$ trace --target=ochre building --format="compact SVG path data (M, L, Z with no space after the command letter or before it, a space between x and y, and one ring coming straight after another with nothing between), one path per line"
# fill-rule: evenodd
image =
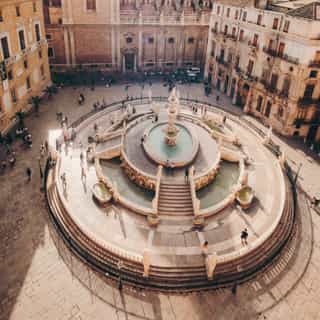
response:
M233 98L233 102L282 134L290 136L300 136L314 148L320 139L320 3L308 0L300 1L276 1L272 2L243 0L239 1L221 0L214 3L211 19L208 46L208 51L205 74L215 87Z
M26 110L30 105L30 100L32 96L39 96L50 81L50 75L44 26L42 1L38 0L33 1L19 0L1 0L0 3L0 132L5 133L10 126L16 112Z

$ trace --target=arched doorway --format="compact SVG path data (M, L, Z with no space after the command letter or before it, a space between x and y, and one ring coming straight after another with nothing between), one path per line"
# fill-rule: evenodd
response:
M128 49L123 49L122 52L122 70L124 73L129 72L133 72L137 71L137 51L135 48L132 48Z

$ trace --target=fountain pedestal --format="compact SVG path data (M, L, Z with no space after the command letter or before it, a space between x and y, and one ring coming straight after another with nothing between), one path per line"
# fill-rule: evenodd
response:
M171 93L168 99L168 108L167 112L168 116L168 124L166 128L164 130L166 134L165 139L166 144L170 146L175 146L176 144L177 136L179 132L179 130L175 124L176 119L178 114L179 100L176 93L176 88L173 88Z

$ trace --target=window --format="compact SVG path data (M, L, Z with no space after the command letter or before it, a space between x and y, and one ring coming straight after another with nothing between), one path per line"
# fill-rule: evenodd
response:
M52 57L50 58L54 57L54 49L52 47L48 47L48 56L49 58Z
M221 14L220 13L220 6L218 6L217 9L217 15Z
M232 37L235 38L236 36L236 29L234 26L232 29Z
M9 70L7 73L9 81L10 80L14 79L13 78L13 74L12 70Z
M127 45L128 44L133 42L133 41L132 37L127 37L126 40Z
M244 39L244 30L240 30L239 39L239 41L243 41Z
M235 18L237 21L239 13L237 9L235 12Z
M155 43L154 42L154 38L153 37L149 37L148 39L148 43L151 44Z
M254 63L254 61L253 60L249 60L247 68L247 73L250 77L252 74Z
M46 34L46 38L47 40L51 40L52 39L52 35L50 34Z
M193 44L194 43L194 39L195 38L192 37L188 38L188 42L189 44Z
M285 43L281 42L280 42L278 51L278 55L279 57L283 57L285 48Z
M315 85L313 84L310 84L306 85L304 93L304 98L311 99L312 99L313 94L315 87Z
M282 90L282 94L286 96L287 98L289 94L290 86L291 82L289 78L285 78L283 82Z
M23 29L22 31L21 29L18 33L19 37L20 49L23 50L26 48L24 33Z
M3 22L3 16L1 8L0 11L0 22Z
M33 12L36 12L37 11L37 7L36 2L33 2Z
M230 8L227 8L227 12L226 16L229 17L230 17Z
M12 100L14 103L18 101L17 100L15 88L12 88L11 91L11 96Z
M263 97L259 95L258 97L256 109L259 113L260 112L262 107Z
M20 13L20 7L18 6L16 6L16 15L18 18L21 14Z
M278 79L278 75L274 73L271 76L271 80L270 87L271 91L275 91L277 88Z
M1 37L1 45L3 57L4 59L8 59L10 56L9 46L7 37L3 37L2 39Z
M228 56L227 60L229 64L230 63L232 62L232 53L229 53Z
M229 26L225 25L224 30L224 35L227 35L228 33L228 27Z
M40 28L39 24L35 24L35 29L36 41L39 42L41 38L40 33Z
M38 52L38 55L39 59L42 59L42 52L41 48Z
M310 73L309 77L312 78L317 78L317 74L318 74L317 70L311 70Z
M253 41L252 45L256 47L257 47L258 43L258 34L254 34Z
M168 38L168 43L173 44L175 42L173 37L169 37L171 38Z
M257 24L260 25L262 24L262 16L260 13L257 18Z
M267 105L264 115L267 117L269 117L270 116L272 104L270 100L269 102L268 100Z
M243 20L245 23L247 16L247 12L245 12L247 11L243 12L242 22Z
M44 69L44 67L42 64L40 67L40 73L42 77L43 79L45 75Z
M273 29L276 30L278 29L279 19L278 18L274 18L273 23Z
M216 33L218 30L218 22L215 22L215 24L214 29Z
M28 76L26 79L26 85L28 91L31 87L30 77Z
M27 69L28 69L28 61L26 60L24 60L23 65L24 63L24 68Z
M269 51L273 50L273 46L274 40L270 39L269 41L268 48Z
M86 3L87 10L90 10L95 11L96 9L96 1L94 0L87 0Z
M284 32L288 33L290 24L290 21L286 20L284 24L283 31Z

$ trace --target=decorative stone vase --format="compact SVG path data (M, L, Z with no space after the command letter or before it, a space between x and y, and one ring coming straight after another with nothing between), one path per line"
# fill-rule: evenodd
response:
M100 182L97 183L92 186L92 195L94 200L98 205L102 207L106 207L108 205L112 198L112 196L108 189L107 188L104 183Z
M237 202L240 204L241 208L246 209L248 209L251 205L254 198L254 193L253 189L249 186L244 186L237 192L236 197Z

